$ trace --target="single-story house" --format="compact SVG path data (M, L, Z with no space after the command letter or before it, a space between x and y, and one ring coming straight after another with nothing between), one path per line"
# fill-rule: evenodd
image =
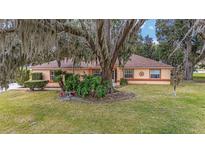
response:
M115 66L113 70L113 82L117 85L119 85L121 77L127 79L129 85L130 84L170 84L171 72L171 70L174 68L170 65L169 65L147 58L137 55L132 55L129 60L124 66L125 67L120 67L117 63ZM32 66L31 68L32 72L40 72L42 73L45 80L49 80L47 87L59 87L58 83L53 82L54 72L59 69L57 61L50 61L52 62L42 64L40 65ZM87 74L88 75L92 74L99 75L101 74L100 65L95 63L97 62L87 63L82 62L79 64L74 66L74 73L76 74L83 75ZM61 69L69 73L73 73L73 62L70 60L62 60L61 63Z

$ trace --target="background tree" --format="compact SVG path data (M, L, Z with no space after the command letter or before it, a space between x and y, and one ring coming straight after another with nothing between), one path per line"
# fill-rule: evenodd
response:
M201 56L200 57L199 51L201 48L203 42L202 41L198 34L194 35L191 35L194 33L186 33L189 32L191 28L192 29L196 21L197 20L157 20L156 24L157 30L156 28L157 33L157 37L160 44L159 47L160 45L161 50L168 51L166 52L165 53L165 59L170 63L174 63L174 66L178 66L176 65L183 63L184 77L185 80L192 80L193 73L195 65L205 57ZM174 52L174 56L172 53L173 51L180 42L180 48L177 49L177 52Z
M138 55L139 54L142 56L147 57L145 58L157 59L155 56L155 51L156 51L155 49L156 47L154 43L152 38L148 35L141 39L142 43L141 47L138 51Z
M119 53L118 56L119 66L124 67L124 66L133 54L139 54L139 50L140 52L143 44L142 39L143 39L141 35L140 34L140 33L133 35L128 39L126 41L122 47L122 48Z
M45 43L47 39L52 40L49 36L50 36L54 35L50 33L47 34L45 33L46 29L42 30L43 29L37 29L38 25L37 24L35 28L31 21L32 20L26 20L23 22L21 22L17 20L1 20L0 25L0 72L1 70L0 77L0 86L8 88L8 83L12 82L15 78L18 71L20 67L25 65L28 64L37 63L41 63L51 56L53 53L50 47L49 51L45 46L49 43ZM40 33L43 37L37 37Z
M24 83L30 79L30 71L27 67L21 66L23 67L19 67L19 68L15 73L15 80L19 85L24 86Z

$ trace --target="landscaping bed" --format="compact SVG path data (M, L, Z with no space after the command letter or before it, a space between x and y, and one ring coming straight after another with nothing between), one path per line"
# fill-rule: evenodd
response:
M85 103L110 103L124 100L128 100L126 101L133 99L135 96L135 94L130 92L131 93L119 91L115 91L115 92L108 94L104 97L102 98L93 97L89 96L84 98L82 97L76 96L78 95L70 96L63 96L63 97L61 96L59 97L61 101L75 101Z

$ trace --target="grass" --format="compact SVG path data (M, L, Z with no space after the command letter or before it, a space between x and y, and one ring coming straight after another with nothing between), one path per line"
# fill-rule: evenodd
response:
M133 100L110 103L90 104L75 102L60 102L58 98L58 92L54 91L33 92L19 91L10 91L0 94L0 133L205 133L205 83L190 82L188 83L183 83L177 90L177 95L175 98L172 94L172 87L168 85L132 85L121 88L119 90L133 92L137 95Z
M194 73L193 76L194 80L200 82L205 82L205 73Z

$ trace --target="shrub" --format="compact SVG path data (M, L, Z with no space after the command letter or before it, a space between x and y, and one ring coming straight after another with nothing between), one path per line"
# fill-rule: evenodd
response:
M61 82L63 79L63 72L60 70L56 70L55 72L54 70L54 74L53 81L56 82Z
M90 92L90 87L83 82L81 82L77 88L77 95L84 97L88 96Z
M65 76L65 80L67 80L69 78L71 78L69 77L73 75L73 73L66 73L64 74Z
M65 90L68 91L76 91L80 83L80 76L78 75L70 74L66 76L65 83Z
M57 75L56 77L55 75L53 81L56 82L61 82L63 79L62 75Z
M88 96L99 97L104 97L108 91L109 86L108 85L109 82L106 82L102 83L101 77L97 76L89 75L90 76L85 76L83 81L80 84L77 89L77 94L80 96L84 97Z
M35 88L44 89L48 82L47 80L31 80L27 81L24 83L25 87L29 88L31 88L29 89L33 91Z
M99 99L99 97L104 97L106 95L107 91L107 89L105 85L99 85L96 89L96 95Z
M127 79L121 78L120 81L120 85L124 86L128 84L128 83Z
M111 81L104 81L103 84L108 91L109 89L113 88L112 85L113 84L109 82Z
M90 95L94 96L95 94L94 92L99 84L100 84L100 78L96 76L90 75L86 75L83 80L80 84L77 89L77 94L80 96L86 97L86 96Z
M62 70L55 70L54 72L54 76L53 81L56 82L60 82L62 80L62 76L63 74Z
M66 73L67 72L65 72L61 70L55 70L54 72L54 76L53 80L54 82L58 82L60 87L62 91L65 91L65 88L64 79L63 79Z
M37 73L32 73L31 76L32 76L32 80L43 80L43 77L42 73L39 73L35 72Z
M83 81L85 85L86 85L91 88L90 89L90 90L94 90L95 91L97 87L101 84L101 77L92 75L88 75L90 76L85 76Z
M54 76L58 76L64 74L66 72L63 72L63 71L59 69L60 70L55 70L54 72Z

